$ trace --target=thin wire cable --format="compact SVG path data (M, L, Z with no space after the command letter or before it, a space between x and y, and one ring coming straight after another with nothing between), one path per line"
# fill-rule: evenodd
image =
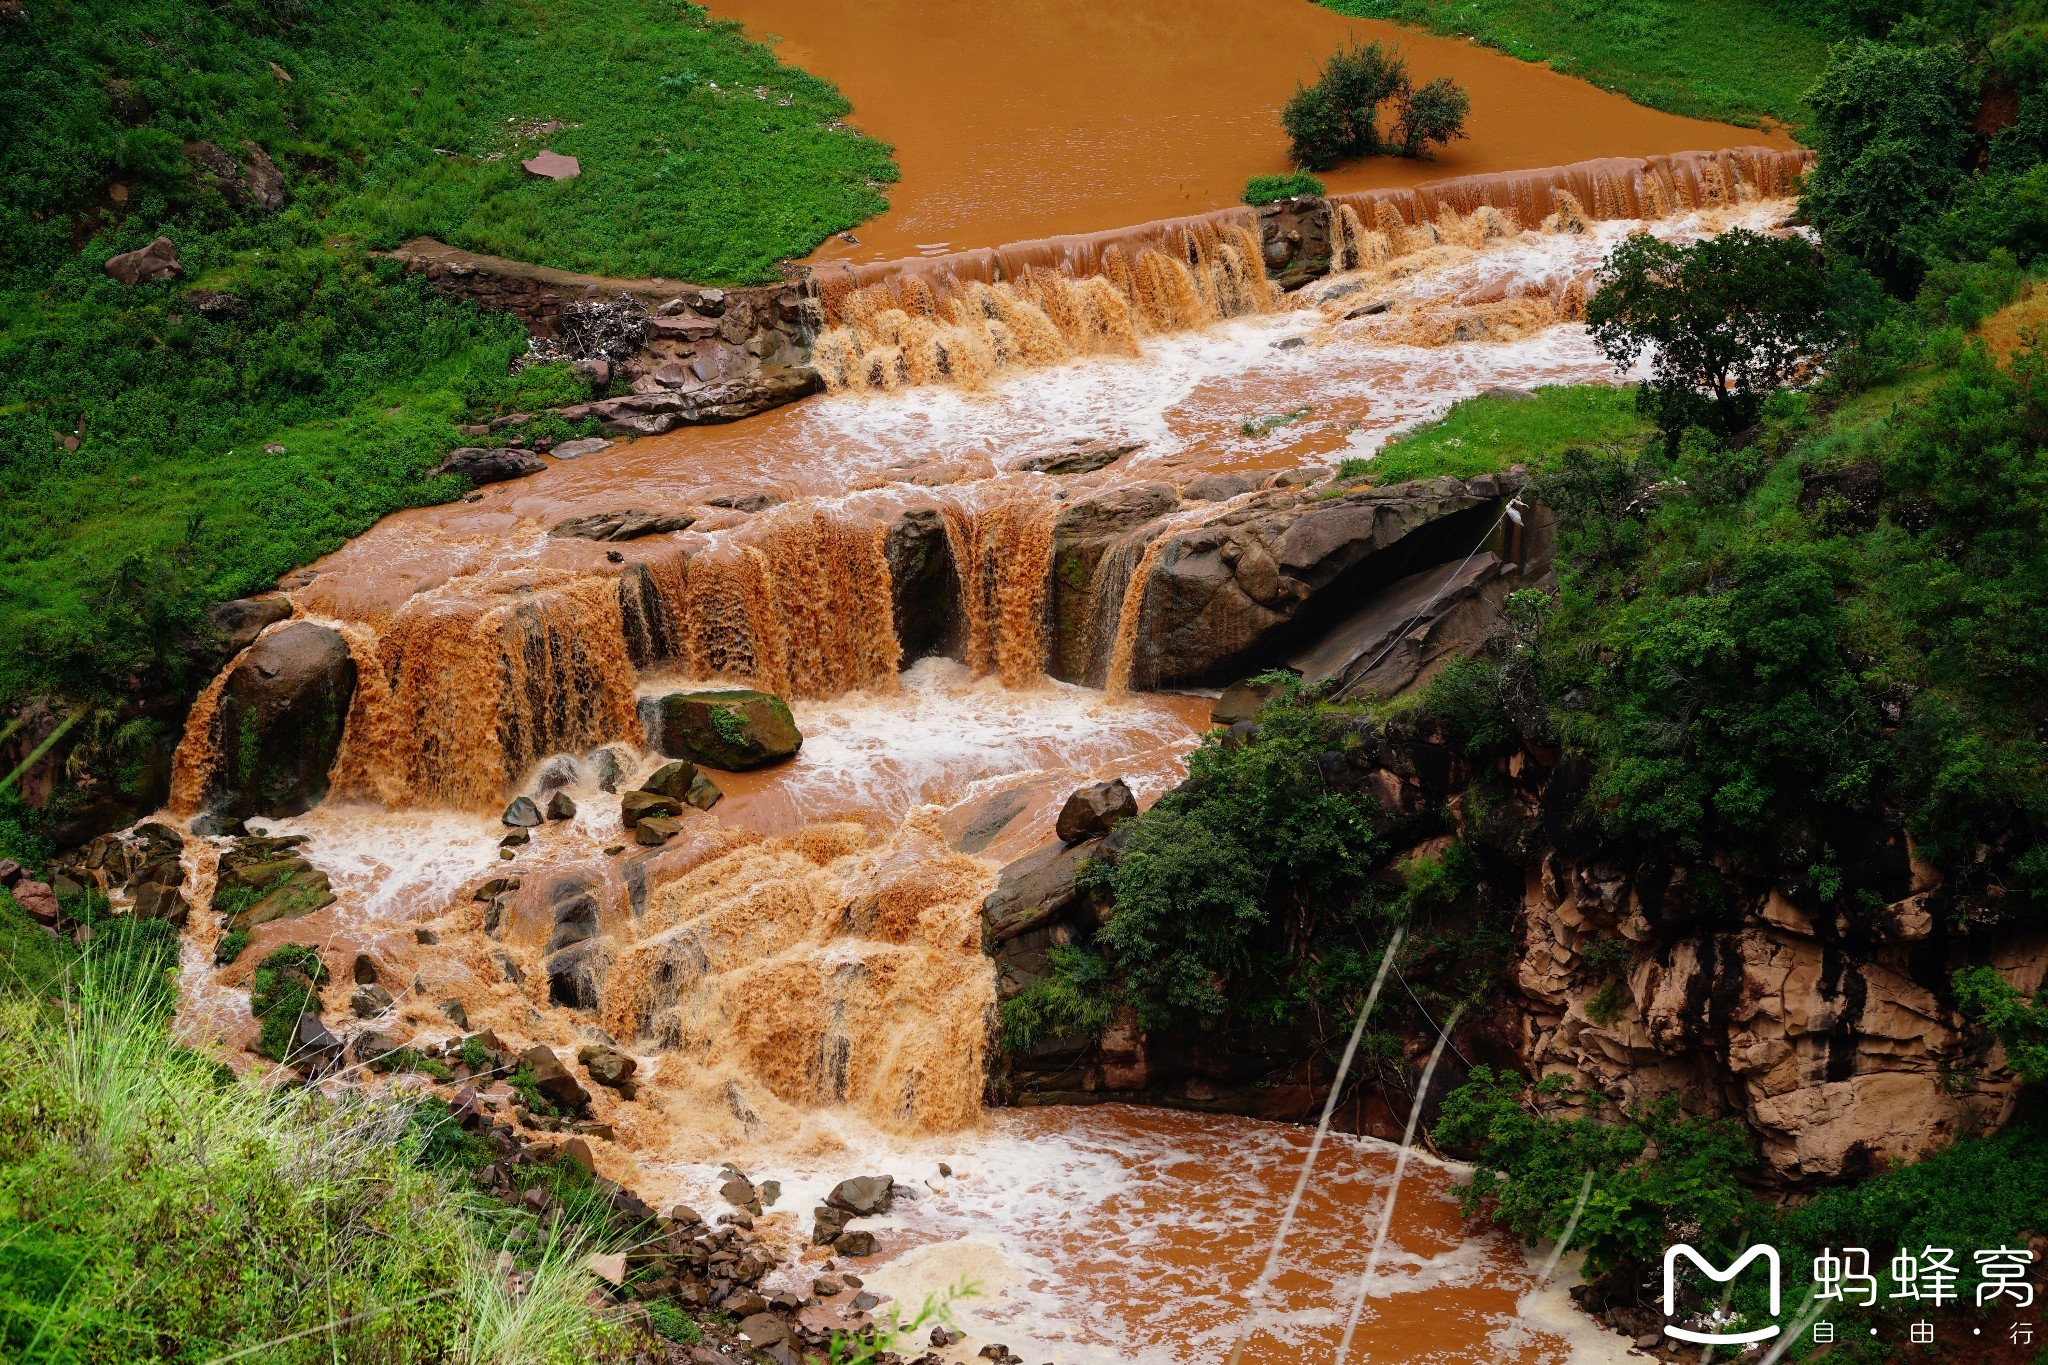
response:
M1337 1350L1334 1365L1344 1365L1389 1233L1400 1186L1404 1177L1423 1106L1434 1073L1448 1040L1447 1033L1440 1032L1437 1044L1433 1047L1418 1087L1395 1166L1394 1176L1382 1208L1380 1222L1365 1270L1361 1273L1350 1307L1345 1329ZM1464 1008L1462 1004L1450 1016L1449 1023L1453 1027Z
M1367 1022L1379 996L1388 971L1405 937L1405 925L1395 929L1349 1038L1316 1129L1296 1179L1273 1242L1260 1273L1250 1291L1243 1321L1229 1359L1229 1365L1239 1365L1247 1338L1262 1307L1266 1293L1278 1269L1281 1254L1328 1130Z
M1427 1010L1415 995L1396 965L1395 971L1396 977L1416 1008L1438 1033L1440 1038L1448 1043L1448 1035L1442 1026L1437 1025ZM1459 1061L1469 1068L1471 1064L1453 1044L1449 1044L1453 1055L1458 1057Z

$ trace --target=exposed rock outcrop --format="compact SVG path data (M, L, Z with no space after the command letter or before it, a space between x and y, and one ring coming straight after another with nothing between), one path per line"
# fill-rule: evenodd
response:
M432 473L437 474L452 474L466 477L480 485L511 480L537 473L547 466L540 456L525 450L501 447L493 448L465 447L453 450Z
M182 271L175 246L169 238L160 236L145 247L113 256L104 263L105 273L123 285L132 287L141 283L177 277Z

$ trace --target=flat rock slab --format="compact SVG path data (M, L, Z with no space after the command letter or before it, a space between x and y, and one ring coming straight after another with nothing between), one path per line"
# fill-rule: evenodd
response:
M557 459L568 460L601 453L611 448L615 443L602 437L584 437L561 443L550 452Z
M545 149L532 158L522 161L522 169L536 178L558 181L579 177L580 165L577 159Z

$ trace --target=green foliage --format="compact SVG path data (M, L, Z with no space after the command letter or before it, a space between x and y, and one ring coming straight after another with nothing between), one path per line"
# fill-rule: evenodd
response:
M1114 977L1102 956L1072 945L1055 945L1049 949L1049 973L1000 1006L1001 1044L1005 1051L1020 1052L1048 1040L1098 1036L1110 1023L1115 1006Z
M242 929L235 929L222 934L216 946L215 961L222 965L234 963L248 947L250 940L249 931Z
M1353 17L1389 20L1477 42L1617 92L1641 104L1674 113L1754 126L1764 119L1796 124L1804 118L1803 97L1825 67L1829 31L1815 26L1804 12L1790 13L1772 0L1557 0L1322 0L1326 7Z
M1957 1004L1963 1015L1995 1034L2005 1049L2007 1065L2024 1079L2035 1084L2048 1084L2048 991L2031 1001L2009 984L1993 968L1981 966L1956 972L1954 979Z
M1358 914L1357 891L1383 851L1368 799L1328 789L1316 767L1316 756L1346 739L1313 699L1290 689L1266 704L1257 743L1226 744L1212 734L1190 758L1188 782L1162 799L1133 826L1113 870L1090 868L1092 880L1113 892L1114 910L1096 941L1144 1020L1153 1025L1181 1018L1218 1023L1234 1011L1286 1010L1300 950L1321 931L1340 930Z
M588 1244L564 1239L520 1260L534 1272L515 1303L495 1260L515 1215L480 1209L429 1167L429 1153L451 1154L458 1146L432 1137L453 1128L442 1108L436 1124L417 1100L329 1099L296 1087L271 1092L176 1044L170 1032L176 941L160 922L121 930L122 917L80 904L96 931L84 951L60 944L62 1010L0 984L0 1356L58 1364L188 1362L237 1357L287 1364L440 1359L558 1364L612 1358L617 1334L590 1302L593 1282L579 1267ZM13 933L17 909L0 897L0 932Z
M1397 47L1390 49L1378 41L1340 49L1327 60L1313 85L1299 87L1283 108L1281 123L1290 140L1290 159L1308 170L1326 169L1345 159L1390 154L1425 158L1432 143L1444 143L1463 136L1463 123L1470 109L1470 97L1452 80L1441 76L1416 89L1408 74L1406 60ZM1383 141L1378 128L1383 108L1391 110L1395 122L1392 141Z
M529 0L403 5L376 0L297 6L289 22L249 21L280 6L208 6L197 0L77 0L31 7L0 48L0 125L11 130L0 195L0 515L12 526L0 563L0 698L41 690L100 696L117 677L145 690L189 691L209 667L203 606L263 588L396 510L455 497L461 481L425 478L470 418L587 396L566 366L507 377L507 362L526 345L523 327L443 298L372 252L425 232L474 249L570 268L717 282L775 278L775 263L884 207L872 186L895 178L886 147L837 125L845 101L696 6L661 0L545 5ZM269 150L290 201L269 215L234 207L182 151L203 140L246 160L245 141ZM182 278L126 289L104 275L103 262L163 234L177 243ZM544 141L582 159L580 179L539 182L517 166Z
M645 1304L650 1325L666 1341L686 1345L702 1341L702 1333L695 1321L672 1301L664 1299L656 1299Z
M1403 157L1429 159L1431 144L1445 144L1465 137L1464 123L1470 112L1472 98L1449 77L1438 77L1417 88L1404 92L1400 101L1400 113L1395 129L1395 140Z
M1829 286L1815 250L1801 239L1766 236L1739 227L1684 247L1643 233L1630 236L1607 259L1587 308L1587 326L1597 344L1624 372L1648 351L1653 378L1638 390L1641 405L1674 447L1686 428L1702 424L1726 438L1751 425L1767 395L1789 382L1798 366L1833 341Z
M1830 247L1850 254L1894 286L1910 286L1924 264L1920 236L1948 208L1963 183L1975 109L1975 86L1960 48L1890 45L1858 40L1833 49L1826 72L1808 97L1815 116L1807 132L1817 155L1802 197L1803 208Z
M1248 205L1257 206L1299 196L1323 196L1326 188L1320 178L1306 171L1296 171L1279 175L1261 175L1248 178L1241 201Z
M540 1089L530 1068L520 1065L505 1082L519 1097L520 1102L532 1113L548 1117L561 1117L561 1111Z
M714 730L728 745L747 746L750 742L750 735L746 720L737 710L726 706L714 704L709 708L709 719Z
M1753 1161L1743 1129L1737 1121L1683 1118L1670 1100L1630 1110L1613 1123L1547 1116L1525 1108L1523 1080L1482 1065L1446 1098L1432 1134L1436 1144L1475 1162L1474 1178L1458 1192L1467 1216L1482 1211L1529 1242L1559 1238L1584 1189L1587 1197L1572 1245L1586 1250L1588 1269L1598 1275L1620 1266L1652 1262L1678 1237L1704 1249L1730 1249L1752 1211L1735 1175Z
M305 1013L318 1013L320 1005L318 989L328 975L316 950L306 945L285 944L269 953L253 973L250 1008L260 1024L257 1052L273 1060L285 1061L289 1053L298 1019Z

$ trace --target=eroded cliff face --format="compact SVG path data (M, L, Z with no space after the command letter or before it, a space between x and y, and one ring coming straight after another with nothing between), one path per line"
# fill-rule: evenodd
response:
M1959 1134L1997 1127L2012 1116L2017 1082L1997 1042L1957 1014L1949 983L1957 968L1988 964L2028 994L2048 979L2048 930L2020 927L1947 887L1897 826L1830 832L1844 887L1826 903L1803 873L1802 849L1787 847L1772 868L1739 865L1725 853L1689 861L1591 836L1577 814L1584 773L1528 747L1475 770L1438 726L1406 716L1380 725L1365 721L1320 763L1325 780L1378 806L1398 865L1460 838L1483 865L1492 909L1515 944L1495 978L1498 989L1466 1015L1438 1074L1440 1093L1482 1061L1562 1083L1545 1107L1562 1115L1602 1113L1671 1096L1689 1113L1740 1118L1756 1136L1763 1183L1798 1189L1925 1158ZM1312 1121L1328 1090L1339 1028L1297 1024L1222 1038L1181 1031L1148 1035L1126 1015L1097 1040L1057 1039L1009 1057L998 1083L1013 1101L1030 1104L1141 1095L1151 1102ZM1072 871L1090 857L1115 860L1121 840L1118 832L1083 845L1043 849L1006 869L985 910L985 932L1007 1000L1044 975L1050 945L1085 940L1109 914L1103 894L1076 886ZM1340 1126L1391 1138L1405 1120L1406 1094L1366 1078L1336 1111ZM1434 1035L1401 1001L1374 1020L1409 1034L1409 1080Z

